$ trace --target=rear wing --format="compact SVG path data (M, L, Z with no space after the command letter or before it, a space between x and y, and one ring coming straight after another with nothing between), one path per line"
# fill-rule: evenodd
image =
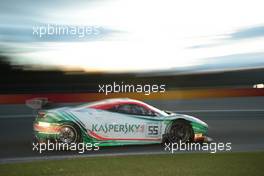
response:
M26 100L25 104L30 108L37 111L43 109L49 108L50 107L52 103L47 99L49 98L41 97L36 97L38 98L34 98L27 100Z

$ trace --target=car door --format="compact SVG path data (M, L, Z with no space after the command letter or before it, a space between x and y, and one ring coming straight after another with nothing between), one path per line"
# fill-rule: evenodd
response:
M151 110L139 105L135 104L124 104L117 106L113 109L112 108L112 112L122 115L122 119L117 119L121 122L126 124L131 127L130 125L134 125L134 130L128 130L128 133L118 134L124 138L131 140L152 141L157 141L161 140L161 128L163 117L159 116L160 115L156 113Z
M153 112L137 105L133 104L122 104L118 105L111 109L105 110L87 109L83 109L80 111L75 112L76 116L84 123L86 128L89 135L99 140L110 140L127 141L156 142L161 140L161 120L163 119Z

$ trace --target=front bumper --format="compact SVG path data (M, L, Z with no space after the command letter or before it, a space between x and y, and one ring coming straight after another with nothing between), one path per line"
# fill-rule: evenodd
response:
M194 136L194 142L212 142L212 138L211 138L200 133L196 134Z
M194 142L207 142L208 138L207 136L208 130L208 125L206 123L202 124L200 123L192 122L191 124L193 129L194 135Z

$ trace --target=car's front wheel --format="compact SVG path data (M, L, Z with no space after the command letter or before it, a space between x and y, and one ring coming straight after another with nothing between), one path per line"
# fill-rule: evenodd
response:
M59 130L58 139L59 142L64 143L70 144L73 143L78 143L80 138L79 135L78 130L79 132L78 128L74 127L73 125L65 124L64 126L63 124Z
M177 121L173 122L168 131L167 136L168 141L172 143L179 143L181 141L183 143L185 143L193 140L193 131L192 127L187 121L181 120L175 120Z

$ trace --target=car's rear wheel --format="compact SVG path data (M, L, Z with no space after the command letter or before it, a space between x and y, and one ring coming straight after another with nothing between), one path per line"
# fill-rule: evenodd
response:
M191 126L187 121L181 120L175 120L177 121L173 122L168 132L167 137L169 141L170 142L175 143L179 143L181 141L183 143L185 143L193 140L193 130Z
M62 125L59 131L58 137L58 141L62 143L66 143L69 144L74 143L78 143L80 141L80 137L78 128L73 125L65 124L66 125Z

